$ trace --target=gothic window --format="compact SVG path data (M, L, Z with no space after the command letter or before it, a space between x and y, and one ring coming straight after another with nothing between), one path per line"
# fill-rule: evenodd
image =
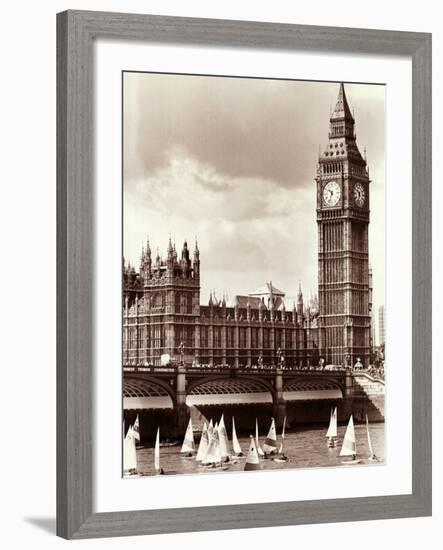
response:
M282 339L282 333L281 329L276 329L275 332L275 348L277 348L281 347Z
M186 302L187 300L186 309L186 313L191 314L192 312L192 294L190 293L189 292L186 296Z
M177 330L176 336L177 336L176 340L178 343L183 342L186 350L190 350L190 349L194 348L194 331L193 327L185 326L180 327L176 327L176 332Z
M164 344L164 327L161 325L155 325L154 330L154 348L158 349L163 348Z
M221 346L221 327L215 327L213 328L214 342L214 347L216 348L220 348Z
M240 328L239 331L239 347L242 348L246 348L246 328Z
M288 329L285 333L285 345L286 349L292 349L293 345L292 344L292 331Z
M164 294L160 292L159 292L155 294L154 299L154 306L158 308L164 307Z
M234 346L234 327L226 327L226 334L227 344L227 348L233 348Z
M269 329L263 329L263 348L269 348L270 346L270 336Z
M253 348L257 348L258 346L258 328L254 327L252 328L251 329L251 347Z
M200 329L200 343L201 347L206 348L208 347L208 327L206 326L201 326Z

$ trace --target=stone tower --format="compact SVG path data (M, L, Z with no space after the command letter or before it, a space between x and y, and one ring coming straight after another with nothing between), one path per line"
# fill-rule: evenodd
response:
M150 243L143 249L140 264L140 275L136 280L136 284L130 285L131 268L126 268L124 280L124 304L128 311L126 331L127 335L126 340L137 339L138 345L128 355L128 359L141 363L160 365L161 355L168 354L172 360L180 361L182 353L186 357L194 356L198 342L198 321L200 314L200 254L196 243L194 254L192 259L186 240L184 243L179 257L170 239L165 258L161 258L159 251L152 262Z
M369 177L366 161L360 153L356 143L355 122L347 101L344 85L340 84L336 106L330 117L329 137L327 147L319 157L316 180L317 188L317 217L319 248L318 262L319 276L319 352L326 362L338 365L353 365L359 357L366 368L369 364L370 346L370 309L368 239L369 212Z

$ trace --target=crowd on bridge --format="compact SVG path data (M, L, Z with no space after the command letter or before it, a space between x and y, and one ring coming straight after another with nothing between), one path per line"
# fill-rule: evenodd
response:
M359 359L353 366L326 364L324 360L320 359L318 364L305 365L301 364L297 365L287 365L281 360L271 364L267 364L260 360L255 363L249 364L240 364L236 366L226 363L210 364L197 362L195 359L190 365L184 362L176 363L172 362L163 366L167 368L173 368L181 364L193 369L214 370L246 371L263 372L275 371L277 369L285 371L310 372L361 372L378 379L384 380L385 375L384 368L384 362L376 366L371 365L366 369ZM149 369L157 369L153 364L145 363L142 365L125 365L125 367L141 367Z

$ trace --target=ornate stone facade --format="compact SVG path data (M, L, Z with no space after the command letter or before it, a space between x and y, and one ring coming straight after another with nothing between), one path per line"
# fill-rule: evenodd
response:
M300 288L296 303L285 304L285 294L270 283L246 296L236 296L233 304L227 304L225 298L217 299L211 294L208 305L200 305L200 253L196 244L192 257L185 241L179 258L174 245L170 241L165 260L158 254L153 261L149 241L142 252L139 272L129 265L123 267L123 362L127 365L159 365L169 359L174 363L184 362L188 364L243 366L278 365L292 367L305 367L319 364L353 365L359 357L365 367L369 366L371 323L371 289L368 257L369 177L366 161L359 152L354 131L354 122L342 83L335 109L331 115L328 146L319 158L316 177L317 195L319 298L305 305Z
M369 174L366 161L359 152L354 129L355 122L347 101L343 84L341 84L336 106L330 117L330 129L327 147L320 156L317 171L317 215L319 250L318 260L319 274L319 341L320 353L328 363L353 365L359 357L365 367L369 367L371 324L371 290L368 251L369 200Z
M211 293L208 305L200 305L200 254L196 243L192 261L186 241L179 258L174 246L169 242L166 260L159 256L152 262L149 241L142 252L139 274L129 265L124 266L123 277L123 360L126 365L141 364L160 365L162 355L169 356L172 362L179 363L183 360L186 364L225 365L236 367L259 365L307 366L318 363L317 323L318 307L314 298L305 309L301 288L291 310L287 311L283 292L277 289L270 283L246 296L236 295L233 306L227 305L225 298L218 299Z

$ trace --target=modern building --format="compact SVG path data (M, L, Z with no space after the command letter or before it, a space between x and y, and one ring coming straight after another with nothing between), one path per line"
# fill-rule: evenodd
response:
M185 241L179 257L174 244L170 240L165 259L158 254L153 259L149 241L142 251L139 272L124 263L123 270L123 361L125 365L161 364L166 361L214 365L246 366L283 364L289 367L318 365L320 358L327 364L353 365L359 358L365 367L369 365L371 326L371 298L368 250L369 199L369 178L366 162L358 150L354 128L354 120L347 101L343 84L341 84L336 106L331 116L328 145L319 158L316 177L318 240L319 296L306 304L300 287L295 303L286 303L285 293L270 282L246 295L237 295L231 305L224 299L216 299L212 292L208 304L200 304L200 281L204 274L201 270L199 249L196 242L192 257Z

